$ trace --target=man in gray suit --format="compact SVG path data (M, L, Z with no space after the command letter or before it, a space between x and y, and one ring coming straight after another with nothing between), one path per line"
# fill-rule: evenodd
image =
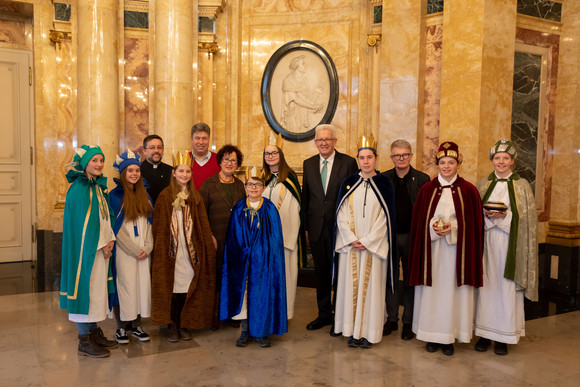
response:
M323 124L316 127L316 133L314 141L320 153L307 159L303 163L303 174L302 207L306 233L306 239L311 249L315 266L315 278L317 293L318 317L307 325L307 330L315 330L333 324L334 318L331 291L332 293L332 272L334 252L333 237L335 218L336 201L341 182L348 176L356 172L358 168L356 160L350 156L341 153L335 150L336 141L336 126ZM330 334L335 336L332 329Z

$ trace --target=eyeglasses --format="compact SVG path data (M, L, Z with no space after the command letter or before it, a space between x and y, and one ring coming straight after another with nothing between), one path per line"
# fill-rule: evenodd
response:
M149 146L145 148L145 149L153 151L154 150L163 150L164 148L164 146L162 145L160 146Z
M279 153L279 151L273 151L271 152L264 152L264 157L274 157L278 155Z
M337 139L335 138L322 138L318 139L314 139L314 142L319 143L329 143Z
M392 158L396 160L407 160L410 156L412 154L408 153L403 153L405 154L395 154L391 155Z
M232 159L222 158L222 163L227 164L237 164L237 159Z
M262 188L264 185L261 183L245 183L246 187L251 188Z

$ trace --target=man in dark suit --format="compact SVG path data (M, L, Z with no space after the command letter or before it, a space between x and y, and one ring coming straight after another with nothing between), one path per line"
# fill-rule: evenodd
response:
M328 325L332 325L334 320L332 300L332 272L334 252L333 239L333 231L335 220L336 201L341 182L348 176L356 172L358 168L355 158L335 151L336 139L336 127L332 125L319 125L316 129L314 142L320 153L303 161L303 188L302 207L306 233L306 239L311 249L315 266L315 277L317 293L318 317L307 325L307 330L316 330Z
M394 168L382 173L391 180L395 189L397 245L395 266L399 268L399 260L402 261L404 282L403 300L404 310L402 317L403 327L401 339L406 340L413 339L412 325L414 301L414 288L408 286L408 259L412 209L421 187L431 179L428 175L415 169L410 165L413 155L410 143L404 140L397 140L391 144L391 158ZM387 321L384 326L383 335L385 336L398 329L398 311L399 307L398 296L398 286L395 284L395 293L387 292L386 297ZM398 282L399 269L396 269L395 278Z

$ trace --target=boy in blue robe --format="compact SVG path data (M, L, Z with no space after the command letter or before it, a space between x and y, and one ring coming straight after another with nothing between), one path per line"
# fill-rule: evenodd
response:
M253 336L260 347L270 347L270 341L267 336L271 334L281 335L287 331L287 311L286 300L284 250L280 217L274 204L269 200L261 196L265 186L261 178L248 177L245 186L248 197L237 203L233 208L229 223L225 248L220 301L220 320L230 319L241 320L242 332L235 345L242 347L247 346Z

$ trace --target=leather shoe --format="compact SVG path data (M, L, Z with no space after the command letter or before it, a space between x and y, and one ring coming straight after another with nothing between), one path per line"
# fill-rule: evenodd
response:
M359 344L360 348L367 349L371 348L372 344L366 338L362 338L359 340Z
M494 353L497 355L507 355L508 352L507 345L506 343L497 342L496 340L494 348Z
M486 352L491 344L491 340L481 337L478 341L475 346L475 350L479 352Z
M401 339L404 340L409 340L413 339L414 335L414 334L412 331L412 325L410 324L403 324Z
M332 325L329 333L331 337L337 337L342 335L342 332L340 332L336 333L335 331L335 327L334 322Z
M398 329L398 323L393 321L387 321L384 325L383 332L383 336L387 336L391 334L393 331L397 331Z
M355 348L360 346L360 340L356 339L352 336L348 339L347 345L352 348Z
M445 345L441 345L442 349L442 353L447 356L450 356L454 354L454 348L453 344L443 344Z
M432 342L428 342L426 345L426 351L429 352L436 352L438 349L440 344Z
M332 325L333 323L333 319L331 318L321 318L319 317L307 324L306 329L309 330L316 330L320 329L325 326Z

